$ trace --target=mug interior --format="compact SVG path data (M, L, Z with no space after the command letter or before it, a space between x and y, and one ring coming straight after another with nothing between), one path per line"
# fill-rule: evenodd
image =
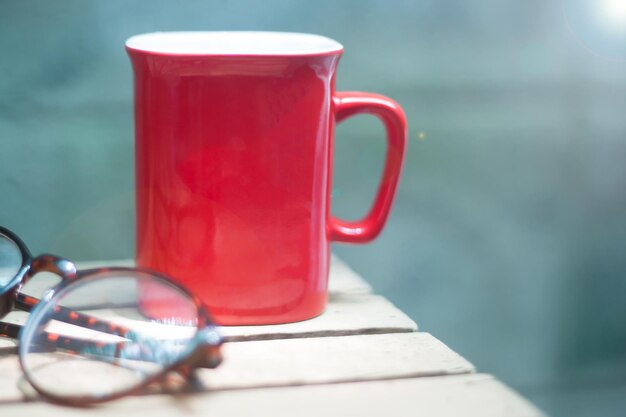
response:
M343 51L343 47L339 42L323 36L311 34L297 33L240 31L242 32L158 32L136 35L127 40L126 47L130 49L151 53L191 55L305 55L335 53Z

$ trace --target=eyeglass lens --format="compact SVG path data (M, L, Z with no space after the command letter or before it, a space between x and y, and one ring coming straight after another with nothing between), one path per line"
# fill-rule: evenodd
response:
M7 236L1 233L0 234L0 288L8 284L19 270L23 261L21 252L16 243Z
M195 348L198 319L197 307L190 297L171 284L152 275L136 271L105 271L81 278L58 291L52 299L36 309L22 335L20 349L22 364L30 382L45 393L58 397L77 397L101 398L120 394L133 389L166 369L186 356Z

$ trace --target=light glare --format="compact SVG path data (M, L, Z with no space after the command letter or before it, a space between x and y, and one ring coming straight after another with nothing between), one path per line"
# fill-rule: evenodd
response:
M603 0L601 4L603 18L611 24L626 30L626 0Z

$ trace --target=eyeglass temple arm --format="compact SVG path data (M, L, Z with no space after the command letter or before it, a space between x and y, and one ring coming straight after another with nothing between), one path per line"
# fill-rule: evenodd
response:
M54 308L55 320L82 327L92 330L117 336L125 337L131 330L123 326L86 314L78 312L68 308L57 305ZM77 278L78 274L76 267L72 262L64 258L59 257L55 255L43 254L34 259L22 285L29 281L37 273L45 271L54 273L66 280L72 280ZM40 300L22 293L18 291L15 297L14 308L24 311L29 312ZM92 270L83 270L83 274Z
M63 280L73 280L77 278L78 274L76 267L72 262L64 258L49 254L42 254L33 259L21 285L26 284L32 277L41 272L50 272L62 277ZM55 319L71 324L89 328L89 329L123 337L130 330L126 328L89 315L77 312L61 306L55 306ZM15 298L14 308L24 311L30 312L32 308L41 300L24 294L18 291Z
M134 340L115 342L97 342L60 335L56 333L46 331L46 340L57 348L74 354L95 356L108 362L116 359L137 360L148 361L158 363L158 359L148 357L142 353L135 355L130 355L123 349L128 346L128 342L140 343ZM210 368L215 368L221 363L222 359L220 348L221 342L214 344L209 340L203 340L205 343L199 343L197 348L181 367L178 371L185 377L190 377L192 369L197 367ZM12 323L0 322L0 336L6 336L17 339L23 326L18 324ZM207 331L200 331L199 334L203 334ZM123 359L121 352L125 353ZM215 330L207 330L211 333Z
M87 314L77 312L71 309L60 306L54 306L55 320L61 321L70 324L113 335L124 337L130 330L130 329ZM23 311L30 312L35 304L39 303L39 299L18 292L16 296L14 307Z
M4 322L0 322L0 336L4 336L12 338L17 339L20 331L23 326L17 324Z
M126 337L130 335L131 330L123 326L60 306L55 306L55 319L62 322L121 337ZM88 349L92 355L98 352L110 353L112 348L115 353L115 357L119 357L119 353L128 342L124 341L114 343L96 342L64 336L46 331L48 341L65 350L76 353L83 353ZM25 283L37 273L43 271L47 271L55 273L66 279L74 279L76 275L76 267L68 260L53 255L43 254L33 260L29 273L24 282ZM199 344L199 349L189 359L197 366L213 368L221 362L221 355L219 350L220 342L213 344L207 340ZM18 292L16 296L14 308L28 312L41 300ZM0 322L0 336L8 336L17 339L23 326L12 323ZM204 336L214 332L203 330L198 333ZM204 349L204 360L197 356L203 356L199 351Z
M129 342L140 345L149 341L145 338L141 341L133 339L133 335L129 329L122 335L109 332L103 332L122 337L128 337L128 340L117 342L98 342L66 336L51 332L45 331L47 342L62 350L75 354L93 356L108 362L113 362L117 359L122 359L122 352L124 352L124 360L139 360L158 363L158 359L147 357L143 354L129 354L125 348L129 347ZM196 348L186 360L176 371L187 379L192 379L194 368L216 368L222 361L221 346L222 340L214 327L210 327L200 330L196 336L201 339ZM0 337L5 336L17 339L23 326L15 323L0 322ZM74 323L71 321L67 321L55 316L60 322ZM68 313L75 313L68 309ZM103 320L100 324L107 324ZM82 315L90 318L92 316ZM94 329L89 327L90 331Z
M66 308L60 307L56 312L55 319L66 323L73 324L93 330L118 336L123 337L128 334L129 330L120 326L97 319L95 317L76 312ZM96 342L64 336L50 332L45 332L47 340L60 348L78 353L85 350L95 351L107 348L108 351L121 349L125 342L110 343L102 342ZM9 338L19 339L19 334L23 326L15 323L0 322L0 336L11 337ZM20 310L28 312L32 310L33 305L37 303L38 299L22 294L18 294L16 298L15 307Z
M111 342L96 342L59 335L60 334L49 332L45 332L46 336L48 342L52 342L55 346L78 353L82 350L89 349L99 349L107 347L115 347L120 344L122 345L126 342L109 343ZM18 338L21 330L24 326L16 323L0 322L0 336L10 337L16 339Z
M77 278L78 274L76 267L72 262L64 258L49 254L42 254L33 259L20 287L24 285L37 274L41 272L50 272L62 277L63 280L73 280ZM89 315L77 312L61 306L55 306L55 319L64 322L102 332L123 337L130 330L126 328ZM40 300L22 293L18 290L15 296L14 308L24 311L29 312Z

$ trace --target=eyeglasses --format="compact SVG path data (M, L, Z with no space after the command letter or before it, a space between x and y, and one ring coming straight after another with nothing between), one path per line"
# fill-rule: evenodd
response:
M223 341L208 313L199 300L166 277L152 271L134 268L107 268L78 271L71 261L51 255L43 255L33 258L22 240L8 229L0 227L0 319L15 310L31 312L24 325L0 321L0 336L19 339L18 350L19 360L26 379L38 393L53 401L69 404L83 404L105 401L140 391L150 384L164 380L170 372L177 372L187 378L192 378L195 370L200 367L215 368L221 361L220 347ZM61 277L61 282L49 290L39 299L23 293L23 286L40 272L51 272Z

